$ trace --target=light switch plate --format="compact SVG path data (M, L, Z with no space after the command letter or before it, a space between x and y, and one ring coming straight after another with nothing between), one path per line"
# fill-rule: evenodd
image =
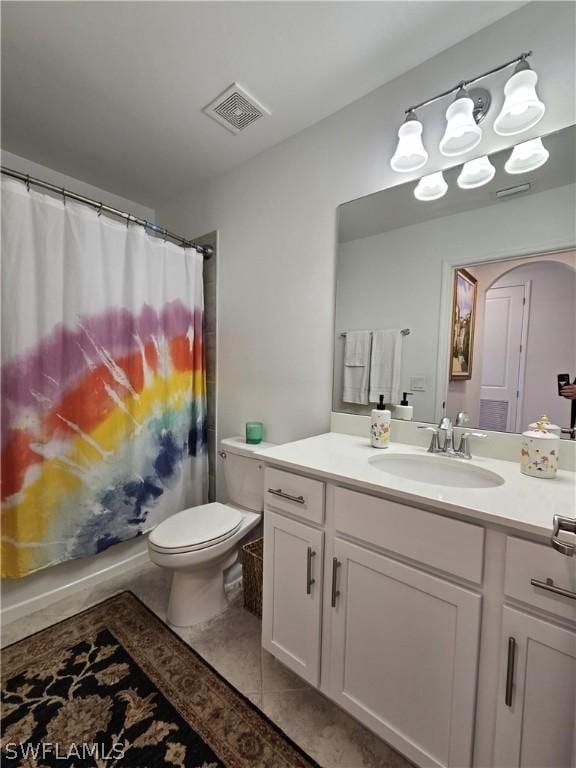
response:
M414 376L410 378L410 388L412 392L421 391L426 391L426 380L425 376Z

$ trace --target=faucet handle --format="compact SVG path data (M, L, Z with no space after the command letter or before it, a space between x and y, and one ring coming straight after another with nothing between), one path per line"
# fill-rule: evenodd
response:
M432 426L419 426L418 429L431 432L432 434L430 445L427 449L429 453L438 453L440 449L439 446L438 433L439 435L439 428Z
M470 450L470 438L484 439L488 437L488 435L484 433L480 432L466 431L461 436L460 443L458 451L463 457L468 459L472 458Z

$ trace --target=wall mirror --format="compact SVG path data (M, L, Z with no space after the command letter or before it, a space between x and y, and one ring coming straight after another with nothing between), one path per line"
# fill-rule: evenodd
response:
M451 416L465 409L473 427L519 433L544 413L561 428L570 426L572 401L558 394L558 374L568 374L572 383L576 378L576 126L541 137L549 159L537 169L513 174L504 169L513 148L489 156L496 172L489 183L472 189L458 186L461 165L443 172L449 189L441 198L431 201L415 199L415 180L342 205L338 210L333 411L368 414L378 392L371 391L370 378L379 381L373 370L361 370L366 359L366 335L352 335L359 347L346 346L349 331L365 331L372 340L376 331L395 331L400 349L381 348L376 363L390 376L392 404L398 403L405 391L414 409L414 420L436 423L444 413Z

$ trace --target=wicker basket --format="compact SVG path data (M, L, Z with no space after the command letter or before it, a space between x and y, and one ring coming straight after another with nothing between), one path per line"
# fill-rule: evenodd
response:
M243 572L243 585L244 607L251 612L260 617L262 614L262 595L263 573L263 538L259 538L242 546L240 551L240 555Z

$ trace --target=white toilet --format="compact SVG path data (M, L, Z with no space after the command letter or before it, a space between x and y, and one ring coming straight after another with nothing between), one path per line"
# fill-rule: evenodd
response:
M220 455L223 460L225 482L230 502L226 504L216 502L186 509L171 516L156 527L149 535L148 544L150 559L157 565L173 571L167 618L169 623L175 626L189 626L215 616L227 607L224 586L224 573L238 561L239 542L261 521L264 500L262 467L254 451L272 447L273 443L247 444L241 436L222 440Z

